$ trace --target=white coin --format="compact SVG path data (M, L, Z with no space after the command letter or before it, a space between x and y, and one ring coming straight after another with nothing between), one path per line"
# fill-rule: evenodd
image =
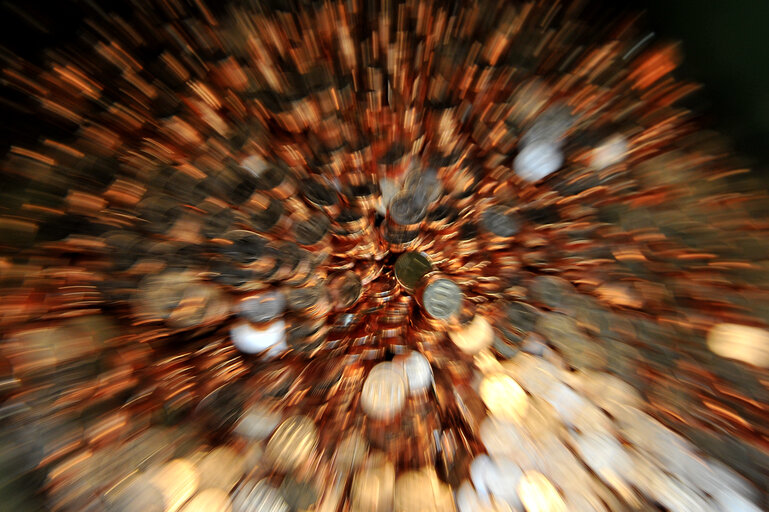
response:
M280 422L280 416L277 412L271 411L268 408L261 405L255 405L248 409L235 426L235 433L254 440L263 440L270 436Z
M475 354L490 346L493 342L494 338L494 334L493 329L489 322L482 316L476 315L470 323L470 324L458 330L449 332L449 338L459 349L468 354Z
M409 355L401 364L408 388L410 394L415 394L424 391L432 385L433 381L433 375L431 366L428 360L420 352L411 352Z
M196 495L183 507L182 512L230 512L232 509L231 503L227 493L220 489L213 488L206 489Z
M200 487L204 489L209 488L221 489L228 492L233 488L242 475L245 468L243 458L231 448L225 446L221 446L214 449L204 456L202 460L198 463L197 468L200 478Z
M566 505L557 490L549 480L541 473L537 471L527 471L522 476L517 487L518 495L527 512L566 512Z
M199 477L195 467L191 462L185 459L175 459L157 468L151 469L148 472L151 483L162 492L165 505L166 512L174 512L192 496L198 488L199 481Z
M537 181L546 177L556 171L562 166L564 158L562 152L555 143L537 141L533 142L522 149L514 159L513 167L516 174L527 181Z
M629 147L628 143L625 137L619 134L615 134L604 141L597 147L592 152L590 160L590 165L596 169L603 169L621 162L625 157L628 151Z
M391 463L386 462L381 465L364 468L355 475L350 492L351 510L355 512L386 512L392 509L395 478L395 470Z
M234 493L232 502L233 512L289 512L290 508L285 502L278 489L270 486L266 479L256 483L246 482Z
M269 168L269 164L261 157L257 155L251 155L251 156L244 158L241 162L240 166L246 169L252 174L257 177L259 177Z
M386 362L379 364L372 368L363 385L361 392L361 407L368 416L375 419L390 419L399 413L406 401L406 384L401 371L393 363Z
M270 360L289 348L286 343L286 324L281 318L262 329L257 328L246 322L238 323L230 329L230 336L234 346L243 353L250 354L264 353L263 357Z
M470 467L470 475L474 486L480 496L493 496L498 500L506 503L515 508L519 506L520 502L516 492L516 488L523 473L518 465L509 459L502 457L491 458L487 455L480 455L473 460Z
M513 378L506 374L502 373L496 373L491 375L486 376L481 383L479 391L481 398L492 416L496 417L503 420L513 421L518 420L525 415L528 407L528 397L522 388Z
M707 345L711 351L722 357L736 360L765 368L769 367L769 334L766 330L750 326L727 323L715 325L707 334Z

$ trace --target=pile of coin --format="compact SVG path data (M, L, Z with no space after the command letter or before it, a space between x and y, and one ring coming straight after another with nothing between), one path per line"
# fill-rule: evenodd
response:
M11 509L147 511L448 511L757 510L767 507L769 368L769 244L765 187L697 124L680 100L697 88L673 75L679 56L674 46L654 43L629 14L611 17L589 2L515 4L489 1L447 6L434 2L198 2L138 2L114 7L72 2L84 25L72 28L73 40L33 55L2 51L3 86L11 109L34 114L34 129L3 146L0 212L0 335L1 439L0 494Z

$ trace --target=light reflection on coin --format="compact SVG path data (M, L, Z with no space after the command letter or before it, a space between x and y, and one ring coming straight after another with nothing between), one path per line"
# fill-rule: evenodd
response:
M488 321L482 316L476 315L469 324L457 330L453 330L448 333L451 340L459 349L468 354L475 354L489 347L493 343L494 337L494 333L492 328Z
M517 488L518 495L527 512L566 512L566 505L556 489L550 481L541 473L537 471L528 471L523 474Z
M480 385L480 395L491 415L504 420L517 420L525 415L528 407L528 399L525 393L519 384L509 376L501 373L497 373L484 378Z

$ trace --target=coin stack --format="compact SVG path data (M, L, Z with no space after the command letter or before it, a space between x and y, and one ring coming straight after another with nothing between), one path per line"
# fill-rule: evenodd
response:
M99 7L76 0L65 5L83 19L62 32L70 39L1 52L5 105L20 121L14 138L3 145L0 231L2 440L0 492L10 510L353 511L759 510L768 507L769 285L765 186L679 101L698 88L674 75L680 56L676 47L654 42L632 13L611 15L590 2L542 3L479 2L446 6L435 2L151 2Z

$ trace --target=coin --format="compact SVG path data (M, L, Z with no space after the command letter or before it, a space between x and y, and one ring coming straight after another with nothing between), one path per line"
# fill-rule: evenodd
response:
M408 291L413 291L422 277L432 269L432 264L429 259L424 253L410 252L404 252L396 261L394 265L394 271L396 279L401 286Z
M548 176L558 170L563 164L563 155L560 149L552 143L537 141L525 146L514 159L513 166L515 173L526 181L538 181Z
M228 494L220 489L211 488L213 489L206 489L195 495L181 510L181 512L232 512L232 506Z
M530 470L523 473L517 488L517 492L521 502L527 512L566 512L566 507L565 503L555 487L540 471Z
M324 214L315 214L306 220L295 223L294 228L294 232L296 243L303 246L312 246L321 241L328 231L330 220Z
M434 318L444 320L456 316L461 308L463 295L459 287L454 282L449 279L442 278L432 281L427 285L422 293L422 302L426 312Z
M506 208L500 205L496 205L485 209L481 216L481 223L485 230L497 236L507 238L516 235L520 230L520 221Z
M232 506L233 512L259 512L263 511L276 512L290 512L290 508L283 498L278 490L270 485L266 479L257 482L249 481L244 482L234 493L232 499Z
M482 315L476 315L470 323L465 326L458 329L449 331L449 338L459 349L468 354L475 354L490 346L493 342L494 338L494 334L493 329L487 320Z
M360 400L363 411L372 418L384 420L392 418L400 412L406 400L406 384L402 374L392 363L384 362L378 364L372 368L363 384Z
M412 226L419 223L425 218L427 211L425 204L414 194L407 191L403 191L395 195L390 203L388 211L391 219L397 224L401 226Z
M341 310L345 310L353 306L360 299L362 292L362 284L359 276L353 270L340 273L332 274L328 279L327 289L336 309Z
M235 485L242 475L245 469L242 457L233 449L225 446L221 446L212 450L208 453L199 461L197 465L200 481L200 488L205 489L210 488L214 488L222 490L228 493Z
M162 493L166 510L175 511L191 497L195 493L198 488L199 482L199 475L194 465L188 459L175 459L163 465L155 468L150 468L147 473L150 478L150 482Z
M263 323L271 320L282 314L286 301L282 293L276 292L268 292L266 293L251 296L243 300L238 304L237 311L239 315L255 323Z
M279 491L291 509L300 511L312 509L319 497L319 492L316 486L312 482L305 480L298 480L289 474L283 481L279 489Z
M418 352L411 352L401 363L407 386L410 394L417 394L423 392L433 384L433 375L431 366L429 362L423 355Z
M230 330L230 337L234 346L243 353L250 354L255 354L264 352L264 357L271 359L287 348L286 341L286 324L281 318L262 328L258 328L248 323L236 323Z
M360 469L354 477L350 492L351 512L384 512L392 510L392 506L395 478L395 472L393 464L386 462L376 464Z
M522 470L512 461L503 457L497 457L492 459L487 455L480 455L473 460L470 467L470 474L473 485L480 496L493 496L497 499L513 507L517 508L520 502L515 490L522 476Z
M769 334L766 330L751 326L723 323L715 326L708 331L707 344L709 349L719 356L740 361L757 366L765 368L769 367Z
M335 206L339 200L336 191L330 187L314 179L307 179L302 182L302 193L307 201L318 208L329 208Z
M528 399L524 391L518 383L511 377L502 373L495 373L484 378L480 384L479 393L490 414L498 419L510 421L518 420L525 415L528 407Z
M234 431L238 434L248 437L248 438L260 441L270 436L280 422L280 415L276 412L272 411L264 405L256 404L245 411L245 412L236 425Z
M306 416L292 416L284 420L278 427L270 438L265 449L264 456L265 460L279 470L287 471L297 468L309 459L313 454L318 442L318 433L314 422Z
M288 306L292 311L303 311L314 305L326 294L325 285L321 284L316 284L318 285L298 288L289 288L286 295Z

